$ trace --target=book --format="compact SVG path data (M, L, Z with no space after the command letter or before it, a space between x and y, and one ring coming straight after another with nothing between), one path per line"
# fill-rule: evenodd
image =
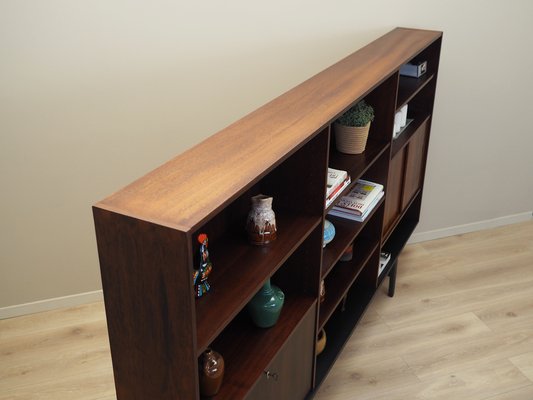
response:
M383 190L383 185L376 183L360 179L349 193L341 198L339 202L332 208L336 210L354 214L360 216L364 214L374 202L376 198Z
M336 216L339 217L352 220L359 222L363 222L366 219L373 209L379 202L384 195L384 191L381 191L376 197L363 214L359 215L354 213L350 211L347 211L334 207L329 211L328 215Z
M381 275L391 258L391 253L382 251L381 253L380 251L380 265L379 267L378 276Z
M326 199L325 206L325 208L329 207L329 206L342 192L351 182L351 178L348 176L342 184L337 187Z
M346 179L347 179L348 175L347 171L339 170L328 167L327 183L326 192L326 198L329 198L332 193L341 186Z

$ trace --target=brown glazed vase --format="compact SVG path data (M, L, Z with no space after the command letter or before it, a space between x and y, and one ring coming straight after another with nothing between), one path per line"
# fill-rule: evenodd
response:
M213 396L217 394L222 384L225 369L223 357L219 353L209 348L202 354L199 365L200 391L201 395L208 397Z
M265 195L260 194L251 198L252 205L247 218L246 229L250 243L257 245L265 245L275 240L277 236L277 230L275 214L272 208L272 204L273 198Z

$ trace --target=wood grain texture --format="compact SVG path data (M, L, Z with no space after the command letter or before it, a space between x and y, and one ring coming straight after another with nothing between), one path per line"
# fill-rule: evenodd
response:
M190 230L201 223L205 216L219 209L234 198L249 185L264 175L319 131L344 110L392 74L406 61L443 35L439 32L398 28L380 38L275 99L189 150L100 202L98 207L185 231Z
M116 388L119 399L140 400L151 398L174 400L191 398L198 393L197 375L189 372L197 370L196 337L194 318L194 301L191 282L192 272L190 257L190 242L184 233L103 210L94 208L95 224L102 281L113 361Z
M385 286L375 297L368 311L315 398L321 400L370 399L386 400L429 399L520 400L533 398L533 322L526 307L533 297L533 277L521 268L533 266L533 221L407 246L399 261L398 288L394 299L387 298ZM0 400L116 400L103 303L96 303L83 306L20 317L0 321ZM476 279L465 273L472 269L479 272L485 269L490 272L487 278ZM509 321L508 329L503 329L505 321Z

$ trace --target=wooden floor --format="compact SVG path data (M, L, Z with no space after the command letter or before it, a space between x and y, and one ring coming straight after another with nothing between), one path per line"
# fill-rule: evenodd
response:
M407 246L400 260L396 294L393 299L386 297L384 284L377 294L365 317L316 396L317 400L363 399L412 400L416 399L533 400L533 221L494 229ZM0 321L0 400L40 399L111 400L115 397L103 305L95 303L83 306Z

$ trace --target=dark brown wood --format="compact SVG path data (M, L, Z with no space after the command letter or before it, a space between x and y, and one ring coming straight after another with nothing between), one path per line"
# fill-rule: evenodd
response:
M351 220L333 216L327 216L328 220L334 224L336 231L335 240L326 246L323 251L323 255L321 275L322 279L324 279L339 260L347 246L351 244L355 239L356 237L361 236L360 233L369 221L373 220L374 213L379 212L384 199L382 199L371 212L365 221L361 222Z
M314 332L315 318L314 314L309 312L302 320L299 326L295 328L292 336L288 339L283 347L273 360L264 370L256 385L246 398L250 400L293 399L302 399L308 394L311 389L313 356L314 352L314 335L309 334Z
M212 245L210 251L213 268L209 281L212 289L206 296L196 300L197 341L198 355L206 348L260 288L266 279L274 274L277 270L299 246L305 237L319 225L320 219L316 217L277 214L278 228L278 239L266 246L253 246L247 243L245 236L229 236L223 241Z
M425 168L436 86L442 33L438 32L398 28L320 73L95 205L93 209L118 400L145 399L199 399L198 357L209 346L222 353L227 365L223 385L215 399L310 399L340 353L385 276L377 276L380 250L392 251L393 265L419 220ZM384 184L386 195L362 223L327 216L336 226L335 240L322 250L324 221L329 209L324 210L327 166L348 171L353 181L346 193L362 178ZM375 108L376 115L365 152L357 156L337 153L331 127L337 117L364 97ZM260 193L273 196L278 228L277 239L266 246L255 246L248 243L244 229L251 197ZM286 299L278 324L266 330L253 327L245 306L268 277L285 292ZM194 299L192 274L199 257L198 233L207 233L213 270L209 278L211 289L203 298ZM428 75L411 81L399 75L399 66L418 57L428 61ZM415 120L398 139L392 140L394 114L403 103L409 102L409 117ZM319 328L327 327L329 344L323 354L314 358L314 342ZM354 242L353 261L338 262L345 248ZM320 280L326 281L326 301L318 304ZM266 379L265 370L279 377Z
M405 151L400 151L390 162L389 176L387 183L385 205L384 224L383 229L384 235L390 231L393 225L397 220L401 212L402 187L403 181Z
M419 93L434 77L434 75L429 75L427 74L419 78L405 77L401 77L399 81L398 94L398 101L399 107L407 103Z
M372 254L380 245L377 241L372 242L363 238L357 244L357 249L358 255L353 260L346 262L341 262L337 263L326 280L326 297L324 301L320 306L319 323L319 329L321 329L327 321L352 285L355 280L363 269Z
M213 399L242 399L246 397L271 363L292 335L303 325L302 334L314 337L314 328L309 329L308 322L302 322L310 319L314 322L316 311L316 299L309 297L294 296L288 295L279 320L272 328L264 329L253 326L247 314L242 312L212 345L224 356L226 368L225 377L221 390ZM313 346L304 347L298 346L304 358L308 352L312 358ZM308 368L309 380L311 377L311 371L312 363L308 366L301 366Z
M402 199L402 209L405 209L416 193L422 186L423 181L424 163L426 155L426 148L428 136L429 121L427 119L419 128L413 136L407 148L407 156L405 164L404 181L404 187Z
M196 371L195 332L193 307L193 295L190 281L192 271L188 268L190 253L187 237L181 232L99 209L94 207L94 215L108 328L116 388L117 398L134 400L157 399L165 400L190 399L198 396L198 376L190 371Z
M430 114L426 114L424 115L411 115L414 119L411 124L409 124L405 130L397 139L393 141L392 150L392 155L393 157L402 149L408 144L411 138L418 130L420 126L428 121Z

